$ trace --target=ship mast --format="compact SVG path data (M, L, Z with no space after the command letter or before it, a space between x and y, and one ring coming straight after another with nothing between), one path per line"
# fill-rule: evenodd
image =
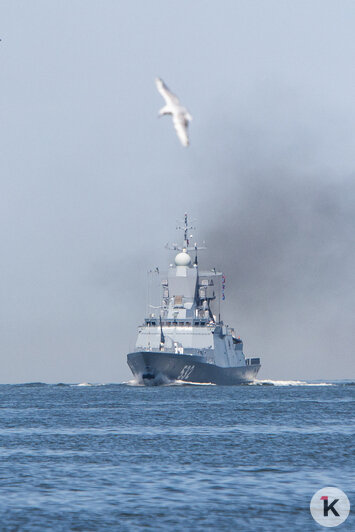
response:
M190 239L193 235L189 235L189 231L197 228L190 224L188 219L188 215L189 214L185 213L183 222L182 222L175 228L178 230L182 230L184 235L183 241L183 245L181 246L176 243L170 244L172 245L166 244L167 249L187 252L191 251L195 251L196 256L197 258L197 251L206 249L205 245L201 246L197 246L197 243L194 243L194 245L190 245ZM196 257L195 260L196 262Z
M196 228L191 225L189 225L188 220L188 216L185 212L183 225L179 225L176 229L181 230L183 230L184 234L184 241L183 248L187 250L189 250L189 236L188 234L189 230L195 229Z
M161 283L163 288L162 301L162 311L161 316L165 318L183 319L189 318L193 315L195 319L208 320L214 323L220 323L220 305L222 272L217 272L215 268L205 271L200 271L198 264L198 250L206 249L205 245L200 246L190 241L193 237L191 230L195 229L188 217L186 212L183 221L177 224L176 229L183 231L183 242L179 246L176 242L170 245L166 244L165 248L179 252L175 257L175 268L172 263L168 272L168 278ZM211 304L216 298L218 307L215 309ZM189 252L194 252L195 257L193 262ZM188 277L184 283L182 277ZM194 285L194 294L190 293Z

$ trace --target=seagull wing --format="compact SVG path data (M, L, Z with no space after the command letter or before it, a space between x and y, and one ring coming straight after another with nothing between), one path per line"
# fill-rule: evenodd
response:
M173 114L173 118L172 116L174 127L175 129L178 137L182 145L186 147L189 145L189 141L187 127L188 129L188 121L184 115L182 114Z
M162 96L167 104L171 104L172 103L176 105L179 104L179 100L178 100L177 96L172 93L165 84L160 78L156 78L156 85L159 92Z

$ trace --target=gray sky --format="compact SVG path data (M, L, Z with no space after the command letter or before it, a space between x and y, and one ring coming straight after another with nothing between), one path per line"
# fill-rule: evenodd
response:
M124 355L134 346L136 327L144 318L147 269L158 264L164 267L171 259L162 244L176 240L175 222L186 210L198 220L200 238L210 247L200 261L220 267L227 275L225 320L236 327L245 344L245 353L262 356L261 378L354 378L355 167L355 4L351 1L182 1L27 1L0 1L1 126L0 189L1 294L0 349L1 382L119 382L131 377ZM163 102L154 85L154 77L161 76L192 113L191 146L186 150L179 145L169 118L156 119Z

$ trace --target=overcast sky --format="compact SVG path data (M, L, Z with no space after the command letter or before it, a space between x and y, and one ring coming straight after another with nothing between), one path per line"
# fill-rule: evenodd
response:
M199 236L209 248L201 262L222 269L228 276L224 317L244 340L245 353L263 358L260 378L289 379L355 378L354 348L355 340L355 255L354 248L355 200L355 5L353 1L185 1L34 1L1 0L0 5L0 218L1 267L0 346L0 382L121 382L131 378L125 355L134 345L137 325L144 319L147 270L158 265L164 268L173 258L163 247L168 240L176 241L175 221L187 211L197 220ZM163 101L155 88L154 77L161 76L192 113L189 149L180 146L168 117L156 118Z

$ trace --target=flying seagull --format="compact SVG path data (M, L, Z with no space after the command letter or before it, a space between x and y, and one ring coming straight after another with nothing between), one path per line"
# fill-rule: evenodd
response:
M159 117L167 114L171 114L174 126L178 137L183 146L187 147L189 144L188 132L187 130L189 121L192 121L192 116L188 113L187 109L180 104L179 100L168 88L160 78L156 78L156 85L159 92L165 100L166 104L159 112Z

